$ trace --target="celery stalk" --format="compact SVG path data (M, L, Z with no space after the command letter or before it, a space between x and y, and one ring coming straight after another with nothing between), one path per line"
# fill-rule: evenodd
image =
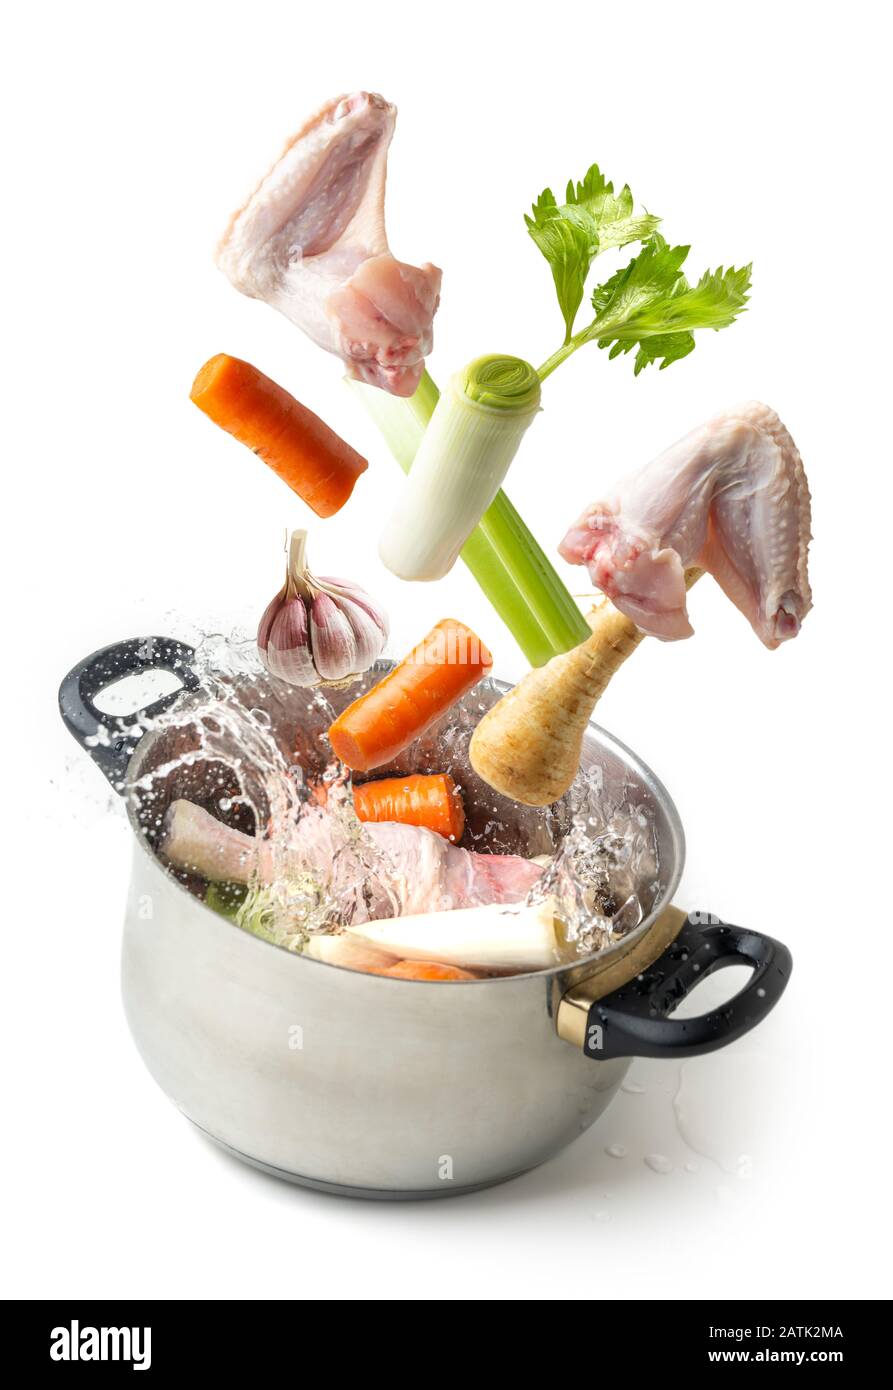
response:
M484 535L520 591L525 601L535 613L555 654L561 654L578 646L592 634L589 625L556 571L505 493L501 490L483 517L477 529Z
M542 665L554 655L568 650L586 640L591 633L584 617L547 558L506 495L501 491L461 550L461 558L533 667ZM384 436L398 464L408 474L440 394L426 371L413 397L401 399L354 381L349 382Z
M495 549L479 526L468 538L460 556L491 605L508 628L530 665L535 668L544 665L557 653L542 626Z

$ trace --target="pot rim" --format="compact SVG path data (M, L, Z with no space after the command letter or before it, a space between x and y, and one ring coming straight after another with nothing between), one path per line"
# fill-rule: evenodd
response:
M257 936L254 940L294 961L395 984L430 987L500 985L535 979L550 982L560 975L572 972L579 976L594 961L604 962L629 949L630 943L643 939L672 901L682 876L686 852L684 829L677 809L664 784L644 761L629 747L594 721L590 721L586 728L596 733L599 744L616 753L649 791L666 816L675 852L671 871L651 911L637 927L613 944L593 954L560 963L547 969L465 981L426 981L376 975L313 958ZM128 819L138 845L156 868L180 891L188 896L202 911L212 914L221 926L238 932L240 936L252 935L193 895L185 885L168 872L151 848L138 822L128 774L125 798ZM490 676L488 680L504 694L513 688L512 684ZM138 752L143 743L156 737L155 731L145 735L131 757L130 767L136 762Z

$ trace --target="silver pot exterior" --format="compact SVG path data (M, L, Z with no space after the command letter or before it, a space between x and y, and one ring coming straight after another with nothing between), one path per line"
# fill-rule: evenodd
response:
M550 1158L590 1126L608 1105L634 1056L695 1056L722 1046L756 1026L780 998L792 970L790 952L772 937L710 919L704 928L672 905L685 857L682 826L665 788L633 753L594 724L587 730L580 766L599 768L605 805L637 804L651 816L660 860L649 914L637 929L589 961L532 975L461 983L427 983L352 972L298 956L247 934L203 904L201 881L176 880L152 852L165 807L178 796L217 808L227 787L227 765L181 755L198 750L188 702L202 697L190 649L174 639L151 637L118 642L83 659L62 681L59 698L64 724L126 801L134 836L134 864L124 932L122 977L125 1010L138 1050L162 1090L205 1134L250 1163L306 1185L357 1196L396 1198L451 1195L508 1179ZM254 688L245 697L267 709L283 751L312 772L329 716L308 703L295 709L292 690L273 686L267 706ZM482 784L469 764L460 773L471 816L500 823L501 849L531 855L543 852L544 824ZM123 721L98 710L94 697L123 674L169 669L185 687ZM676 1022L667 1016L712 970L742 962L753 969L751 980L720 1009ZM437 729L381 773L437 767ZM487 680L465 698L472 723L509 687ZM184 714L172 727L140 736L133 724L146 724L175 704ZM391 666L381 661L362 680L369 686Z
M137 799L129 809L135 834L133 875L124 933L123 988L126 1015L140 1054L161 1088L199 1128L244 1159L299 1182L357 1195L392 1197L447 1195L507 1179L547 1160L587 1129L608 1105L629 1065L629 1059L592 1060L556 1032L556 1010L564 992L587 967L470 983L427 983L367 975L303 958L250 935L214 912L165 871L141 834ZM652 913L633 935L645 938L669 902L681 874L685 840L675 808L663 786L632 752L593 725L584 742L582 766L600 765L607 795L614 805L632 798L650 810L658 840L661 885ZM131 779L168 757L172 749L150 733L134 753L129 772ZM491 703L509 687L494 681L474 697ZM500 816L509 821L512 805L500 803ZM192 794L167 785L163 795Z
M248 934L196 901L137 842L124 934L122 972L124 1003L130 1029L149 1072L182 1112L207 1134L246 1160L299 1182L363 1196L406 1197L441 1196L501 1181L547 1160L589 1127L610 1102L629 1065L627 1059L595 1063L557 1037L553 1017L553 976L544 974L464 984L427 983L364 975L293 955Z

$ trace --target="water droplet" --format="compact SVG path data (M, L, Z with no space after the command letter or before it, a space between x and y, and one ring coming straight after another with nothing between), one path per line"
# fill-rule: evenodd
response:
M606 1147L605 1152L611 1157L620 1159L625 1157L627 1153L626 1148L622 1145L614 1143Z
M653 1153L645 1156L644 1161L649 1168L656 1173L661 1174L668 1174L673 1171L673 1164L669 1158L664 1155L657 1153Z
M766 1083L771 1071L771 1063L757 1054L717 1052L711 1055L688 1060L680 1068L678 1089L673 1104L678 1131L689 1149L714 1163L727 1174L734 1177L749 1177L754 1170L754 1140L779 1124L785 1116L781 1091L774 1098Z

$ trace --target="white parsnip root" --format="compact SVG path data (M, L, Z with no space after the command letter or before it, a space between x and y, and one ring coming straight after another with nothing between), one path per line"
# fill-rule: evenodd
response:
M555 901L551 897L538 904L509 906L498 904L369 922L349 928L346 936L406 960L432 961L471 970L494 971L535 971L559 965L564 938L561 923L555 914Z
M587 615L593 636L572 651L556 657L541 668L531 671L483 716L472 737L469 750L472 767L493 789L523 804L537 807L548 806L567 793L579 768L584 735L596 705L613 676L646 635L606 599ZM693 568L685 573L688 588L703 572Z
M364 971L381 967L387 968L395 963L398 957L367 942L346 933L314 935L308 940L301 954L312 959L354 970Z

